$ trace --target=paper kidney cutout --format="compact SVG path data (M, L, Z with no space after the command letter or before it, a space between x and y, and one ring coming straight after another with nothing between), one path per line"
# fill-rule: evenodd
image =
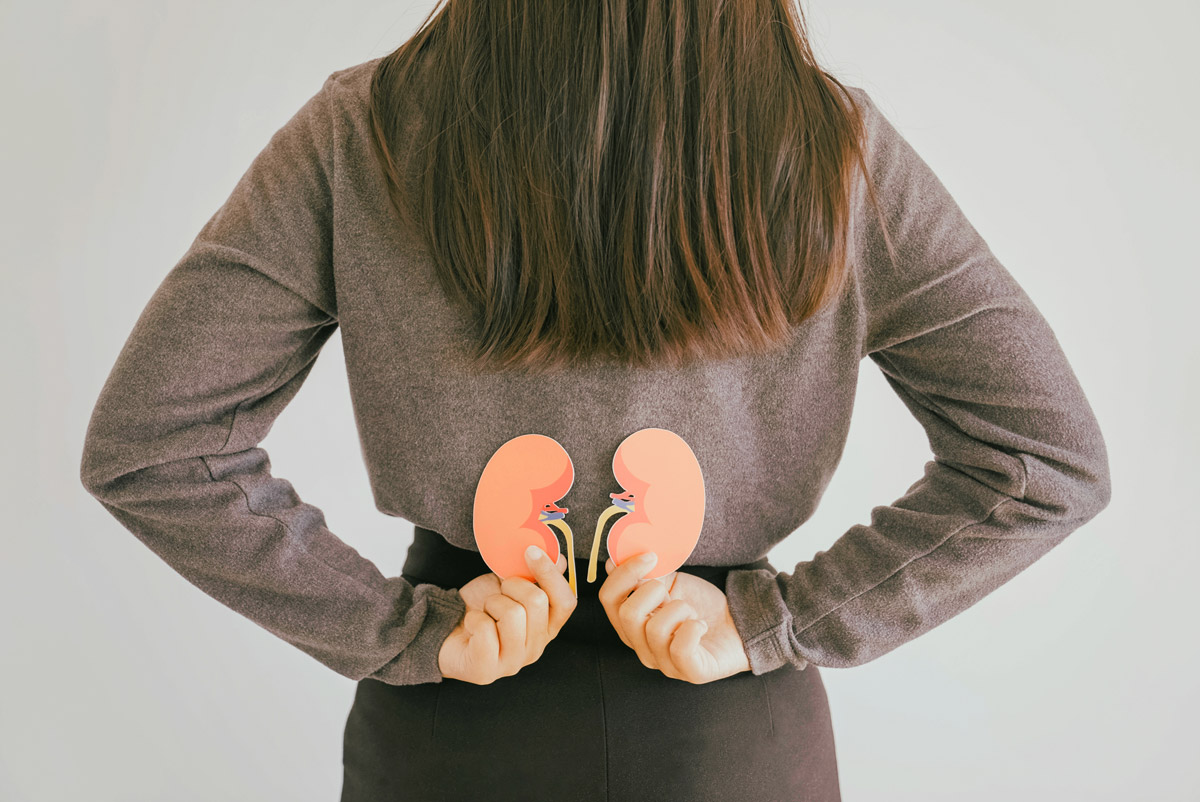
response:
M673 432L659 428L646 428L631 434L617 447L612 464L613 473L625 493L609 493L614 502L599 518L593 543L587 580L594 583L601 534L605 522L614 515L624 514L610 529L606 541L608 553L616 566L646 551L654 551L659 559L644 578L649 579L665 576L678 569L688 558L698 542L705 512L705 492L702 471L694 453L684 440Z
M474 537L484 561L493 572L502 579L518 576L537 581L525 561L524 552L529 545L535 545L544 550L552 562L556 562L560 553L559 541L548 525L553 525L562 530L567 542L571 589L576 591L575 568L571 531L563 519L569 509L555 503L564 496L573 484L574 476L573 464L565 449L555 439L539 434L526 434L511 439L498 448L485 466L477 484L473 512Z

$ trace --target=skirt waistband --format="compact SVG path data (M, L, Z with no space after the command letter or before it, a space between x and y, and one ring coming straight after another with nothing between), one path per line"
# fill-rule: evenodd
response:
M460 588L479 576L491 571L478 551L458 547L448 542L440 533L414 525L414 539L407 553L402 571L412 582L433 584L443 588ZM593 584L586 581L589 559L576 558L577 607L558 636L620 645L627 648L613 629L598 598L598 591L607 575L603 562L597 565L597 578ZM764 556L754 562L731 566L682 565L677 570L706 580L724 590L726 576L731 570L775 569ZM569 570L562 575L569 578Z

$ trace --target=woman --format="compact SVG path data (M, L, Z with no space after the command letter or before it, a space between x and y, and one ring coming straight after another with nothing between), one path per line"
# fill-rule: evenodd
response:
M1107 505L1110 489L1105 444L1086 398L1048 324L926 165L862 89L845 86L815 65L799 11L781 0L566 4L453 0L396 52L336 72L272 138L155 293L123 348L94 409L80 472L85 487L136 536L197 587L358 684L345 732L343 799L839 800L831 715L818 668L860 666L957 615L1024 569ZM472 537L472 494L490 454L513 436L538 432L561 443L575 467L566 520L586 532L613 500L613 451L631 431L666 428L690 444L703 470L706 508L698 545L677 572L649 582L650 565L600 556L607 575L570 591L560 563L530 561L531 579L491 574ZM363 452L378 509L416 524L402 577L387 577L327 528L323 514L273 474L261 440L304 381L324 343L339 327ZM869 356L927 432L935 456L909 490L790 573L776 571L765 555L812 514L842 452L862 358ZM582 576L591 543L581 537L572 555Z

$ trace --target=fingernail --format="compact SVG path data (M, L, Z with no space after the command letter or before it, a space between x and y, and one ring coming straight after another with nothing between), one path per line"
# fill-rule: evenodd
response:
M648 567L654 565L657 561L657 555L653 552L648 552L639 556L640 562Z
M540 561L544 552L543 550L534 545L530 545L525 551L525 555L527 559Z

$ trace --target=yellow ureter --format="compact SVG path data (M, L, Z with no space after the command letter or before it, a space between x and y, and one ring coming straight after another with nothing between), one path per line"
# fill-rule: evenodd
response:
M601 534L605 524L609 518L616 514L621 514L627 512L624 508L616 505L612 505L602 513L597 522L595 534L590 556L588 576L587 579L589 583L596 582L596 568Z
M553 519L546 522L559 529L563 532L566 542L566 555L568 560L569 582L570 588L578 599L576 580L576 570L573 546L573 542L572 531L563 519Z

